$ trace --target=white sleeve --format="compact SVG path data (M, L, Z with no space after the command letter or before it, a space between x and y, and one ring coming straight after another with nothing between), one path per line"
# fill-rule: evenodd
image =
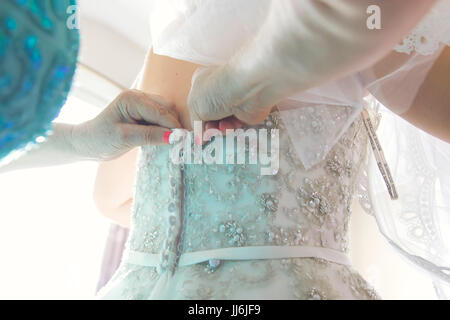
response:
M243 85L247 87L251 84L264 88L260 98L267 105L290 95L354 73L370 66L391 51L393 47L417 25L433 5L435 1L423 0L404 1L400 0L379 1L365 0L273 0L266 21L255 38L231 59L230 66L242 81ZM380 9L381 29L369 29L367 23L368 18L367 9L375 3Z
M295 148L307 170L323 159L328 152L359 114L364 106L363 98L366 94L367 87L374 82L371 72L361 73L357 72L368 68L381 58L393 50L396 44L416 26L433 5L434 1L414 0L414 5L401 0L387 1L347 0L311 0L307 1L285 0L273 0L271 4L269 13L257 36L232 57L229 63L230 67L244 92L257 92L259 105L277 105ZM375 4L380 8L381 29L368 29L368 7ZM312 120L319 125L311 130L307 130Z

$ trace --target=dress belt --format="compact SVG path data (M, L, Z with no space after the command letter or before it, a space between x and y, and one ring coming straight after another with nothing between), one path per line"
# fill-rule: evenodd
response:
M233 247L183 253L180 257L178 265L185 266L200 263L214 259L219 260L244 260L267 259L300 258L319 258L340 264L347 265L351 265L351 261L347 254L343 252L329 248L308 246L247 246L245 247ZM124 253L124 262L144 266L155 267L160 264L160 254L153 254L130 250L127 249Z

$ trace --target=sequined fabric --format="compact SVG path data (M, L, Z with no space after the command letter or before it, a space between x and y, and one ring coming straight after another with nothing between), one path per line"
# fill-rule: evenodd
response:
M71 18L75 16L76 0L1 0L0 5L0 161L3 157L5 163L13 160L19 155L33 147L51 132L51 121L57 117L69 94L76 66L79 47L79 31L70 25Z
M159 254L163 263L155 267L134 265L125 258L113 278L99 293L99 297L105 299L156 299L166 297L158 292L161 288L160 280L167 270L173 270L173 276L169 281L171 299L379 299L378 293L351 267L319 258L294 258L251 260L227 260L211 259L202 263L184 266L177 265L177 260L182 253L221 248L249 246L293 246L300 245L333 249L344 253L348 253L348 227L354 190L358 180L361 165L367 151L367 139L363 124L359 119L355 121L323 161L309 170L305 170L297 157L278 111L271 113L267 120L252 129L279 129L279 169L275 175L260 175L261 163L229 164L184 164L180 170L169 161L171 146L143 147L138 160L138 170L133 208L131 233L126 246L128 250L146 253ZM234 153L250 157L253 150L251 140L247 140L242 150L235 145ZM202 152L203 158L209 153L207 146Z

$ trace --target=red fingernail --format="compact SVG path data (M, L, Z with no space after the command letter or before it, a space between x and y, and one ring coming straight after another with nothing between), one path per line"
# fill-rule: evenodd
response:
M170 144L170 135L174 132L172 131L166 131L165 133L164 131L163 138L163 139L166 144Z
M197 134L196 139L196 143L197 145L201 145L200 138Z

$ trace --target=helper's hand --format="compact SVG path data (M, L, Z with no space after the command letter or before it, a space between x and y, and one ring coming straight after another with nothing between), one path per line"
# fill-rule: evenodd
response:
M209 128L220 129L224 134L226 129L235 129L239 128L245 123L250 125L254 125L260 123L266 119L271 110L271 106L264 106L259 99L256 91L252 92L245 91L247 86L242 85L242 81L238 83L235 77L226 66L220 67L198 68L192 78L192 85L188 100L188 107L191 117L191 122L193 127L194 121L204 121L204 127L207 131Z
M355 73L371 66L391 51L399 41L413 29L436 1L432 0L414 0L414 6L410 2L399 0L375 1L383 13L383 26L379 31L367 28L368 15L366 10L375 2L371 0L285 0L272 2L267 17L258 34L254 37L232 56L225 66L204 68L199 69L194 75L188 105L192 120L219 120L233 116L241 121L252 125L263 121L270 112L271 107L291 95Z
M87 122L73 127L70 139L75 152L81 157L92 160L111 160L118 157L136 147L144 145L160 145L164 144L163 136L164 132L174 128L180 128L181 126L176 110L173 105L167 103L159 96L147 94L137 90L130 90L122 93L102 112L95 118Z

